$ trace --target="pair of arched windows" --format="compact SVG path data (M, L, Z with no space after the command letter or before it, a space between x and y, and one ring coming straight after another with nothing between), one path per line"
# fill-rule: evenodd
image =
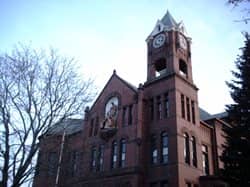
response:
M117 141L114 141L112 144L112 149L111 168L117 168L118 166L121 167L125 167L126 155L126 141L125 139L121 139L120 142L119 155L118 152L118 145ZM119 160L119 164L118 162Z
M197 167L197 157L196 142L196 138L193 136L192 135L190 139L188 133L184 133L184 157L185 163L189 164L189 165L191 164L196 167ZM191 144L191 149L190 147Z
M168 134L166 132L162 132L164 133L161 133L160 146L160 163L164 163L164 164L168 163L168 152L169 154L168 147ZM159 162L158 153L158 146L157 139L156 135L152 135L151 138L151 163L153 164L157 164Z

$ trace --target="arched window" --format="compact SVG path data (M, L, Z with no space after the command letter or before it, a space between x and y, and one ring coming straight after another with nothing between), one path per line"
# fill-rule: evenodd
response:
M197 167L197 157L196 144L196 140L194 136L192 136L191 139L191 144L192 148L191 146L192 153L191 154L192 158L192 162L193 166Z
M208 151L208 146L204 145L202 145L202 161L203 171L204 175L209 175L209 166Z
M185 163L190 164L190 152L189 141L189 137L187 133L184 133L184 155Z
M161 75L166 73L166 67L167 69L166 64L166 60L163 58L160 59L155 62L155 75L156 77L161 76Z
M151 137L151 162L152 164L156 164L158 159L158 155L157 146L156 137L157 136L153 135Z
M161 162L164 163L168 163L168 136L166 132L163 132L161 135Z
M125 139L121 139L120 144L120 167L125 167L126 153L126 143Z
M117 168L117 163L118 149L117 143L115 140L112 144L112 155L111 153L112 157L111 164L111 168Z
M187 77L188 77L188 73L187 66L186 62L184 60L180 59L179 62L179 72L182 76Z

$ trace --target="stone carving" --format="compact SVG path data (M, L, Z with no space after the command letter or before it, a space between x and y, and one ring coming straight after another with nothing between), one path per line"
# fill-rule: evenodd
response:
M107 140L113 136L114 136L117 131L117 125L118 107L118 98L116 97L112 97L107 103L105 107L105 117L103 121L101 122L100 127L101 127L100 132L100 137L105 140Z
M116 121L118 110L118 108L112 101L110 109L106 114L105 118L102 123L101 128L101 129L114 128L116 127Z

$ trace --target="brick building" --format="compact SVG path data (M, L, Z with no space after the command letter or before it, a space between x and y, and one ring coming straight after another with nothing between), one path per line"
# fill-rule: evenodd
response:
M52 129L40 138L40 148L36 173L33 186L38 187L62 186L81 187L86 186L93 187L97 186L110 187L171 187L226 186L217 176L219 170L223 165L218 158L222 152L222 145L224 141L222 127L228 124L225 122L226 114L211 115L198 107L197 88L193 81L192 74L191 49L191 39L187 36L183 22L177 23L168 11L161 20L157 21L156 25L146 40L148 50L147 55L147 79L145 83L135 87L117 75L115 70L91 108L85 109L85 116L84 120L70 119L54 125Z

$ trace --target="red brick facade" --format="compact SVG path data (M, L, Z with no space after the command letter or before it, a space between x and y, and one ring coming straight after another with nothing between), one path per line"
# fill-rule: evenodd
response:
M187 37L181 27L178 31L177 24L168 12L157 27L158 31L153 31L147 40L148 52L148 68L147 81L137 88L131 85L118 76L115 71L90 109L86 109L85 120L81 123L82 130L66 135L62 148L62 134L53 134L45 136L40 140L40 152L38 162L38 167L34 182L34 187L57 186L83 187L102 186L114 187L119 186L130 187L169 186L174 187L219 186L225 186L216 176L219 170L223 166L219 159L224 141L222 134L222 126L228 124L217 118L209 117L205 119L200 113L198 105L197 88L193 82L192 73L190 38ZM56 152L54 162L50 152ZM55 168L49 165L55 163ZM58 162L61 154L62 160Z

